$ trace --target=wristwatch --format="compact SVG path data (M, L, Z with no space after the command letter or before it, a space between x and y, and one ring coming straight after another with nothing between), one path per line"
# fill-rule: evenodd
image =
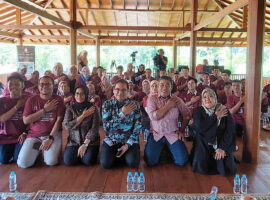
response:
M54 136L51 135L50 134L48 139L52 140L53 142L54 140Z
M82 144L86 147L88 147L89 144L88 143L84 143Z

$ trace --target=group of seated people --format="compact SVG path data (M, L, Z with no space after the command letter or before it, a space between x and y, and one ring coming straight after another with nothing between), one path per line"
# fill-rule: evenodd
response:
M106 70L101 67L93 68L91 76L88 66L83 66L79 72L76 66L70 67L70 75L64 74L62 64L58 62L54 69L54 73L47 71L40 79L37 71L33 72L31 79L27 80L23 71L15 72L8 76L4 95L0 100L0 163L5 164L14 161L22 168L27 168L33 166L41 151L46 165L52 166L58 164L62 143L62 130L66 129L69 135L63 158L66 165L71 166L79 164L91 165L96 164L100 147L100 137L99 130L101 122L106 135L101 147L100 160L101 167L107 169L111 168L120 160L125 161L130 168L138 168L140 161L140 152L139 135L147 129L151 130L145 146L144 158L148 166L153 166L159 163L161 151L167 146L176 165L184 166L190 159L193 171L204 174L218 174L226 175L236 172L236 166L233 154L236 150L236 134L242 137L244 123L243 110L244 96L243 83L238 80L230 81L230 70L224 70L221 75L219 69L215 68L211 75L205 72L200 80L190 76L188 67L181 69L181 75L173 72L170 78L165 71L161 69L159 81L152 77L150 68L146 69L142 63L139 67L137 73L133 72L133 65L129 64L124 74L122 65L117 68L117 75L113 77L111 83L106 74ZM193 147L189 156L185 143L185 132L187 125L192 133L193 139ZM182 123L179 128L179 119Z

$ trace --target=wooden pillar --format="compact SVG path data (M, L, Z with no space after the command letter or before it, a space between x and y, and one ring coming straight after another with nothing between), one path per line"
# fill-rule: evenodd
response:
M77 63L77 30L72 28L71 30L70 28L70 51L71 61L71 65L76 65Z
M264 39L265 12L265 0L249 0L248 19L248 31L247 38L248 42L247 57L247 71L246 88L245 117L245 121L246 137L244 138L243 151L243 161L255 163L258 161L258 146L260 127L261 100L262 72L263 47Z
M16 10L16 23L17 25L21 25L21 11L18 7ZM20 35L20 38L18 38L18 43L21 47L23 44L22 35L22 31L19 31Z
M191 76L195 77L195 73L196 57L196 48L197 32L193 30L196 24L197 16L198 0L191 0L191 25L190 42L190 65L189 63L190 72Z
M177 64L177 41L174 37L173 40L173 66L174 72L176 70Z
M70 21L73 25L73 28L70 29L70 49L71 65L76 65L77 63L77 31L74 26L75 26L76 22L76 0L70 0Z
M96 40L96 66L100 66L100 39L99 36Z

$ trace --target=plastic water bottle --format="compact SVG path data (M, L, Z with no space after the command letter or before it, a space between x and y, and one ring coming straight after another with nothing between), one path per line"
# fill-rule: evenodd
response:
M135 172L133 179L133 186L132 184L133 188L133 191L136 192L138 191L138 179L139 177L138 172Z
M190 135L189 131L189 127L187 126L186 125L185 132L185 137L189 137Z
M141 172L139 177L138 184L139 192L144 192L145 190L145 179L144 174L145 173Z
M267 118L263 117L263 128L266 128L267 127L266 123L266 119Z
M147 129L145 129L144 134L144 141L147 142L147 139L149 135L149 130Z
M16 177L16 175L14 171L11 171L9 178L9 186L10 192L15 192L17 188Z
M241 186L240 178L239 174L236 174L234 179L234 183L233 192L236 194L240 194L240 190Z
M245 174L243 174L241 180L241 193L243 194L247 194L247 190L248 182L247 178Z
M182 124L181 125L181 121L178 122L178 127L180 128Z
M128 172L127 179L127 192L131 192L133 190L133 186L131 185L133 185L133 181L132 172Z
M219 189L215 186L212 186L210 194L210 200L215 200L217 196L218 190Z

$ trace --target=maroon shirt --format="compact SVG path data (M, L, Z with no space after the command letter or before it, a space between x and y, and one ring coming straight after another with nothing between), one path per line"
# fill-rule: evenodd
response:
M210 82L214 82L214 81L218 80L219 76L217 76L217 77L212 74L210 76Z
M75 99L72 93L68 93L67 95L63 96L61 96L64 102L64 98L70 97L71 96L72 97L71 100L63 104L67 107L67 106L71 106L75 101Z
M0 144L13 144L18 143L18 137L24 132L26 132L26 127L27 127L23 122L23 114L24 106L23 106L9 119L5 122L4 123L0 122ZM1 115L7 112L14 107L19 99L13 99L8 96L5 97L1 98L0 99L0 115Z
M244 102L240 107L238 111L234 114L232 115L235 123L238 124L242 125L243 127L244 123ZM226 107L229 109L233 108L240 100L240 97L238 97L233 94L227 97L227 102Z
M197 90L199 93L203 93L202 92L205 88L209 88L215 91L216 91L216 89L215 85L211 83L208 85L204 85L201 83L197 86Z
M192 116L194 110L196 110L194 109L201 105L201 94L198 92L197 91L193 94L188 90L189 91L184 91L182 92L178 95L184 102L185 103L186 103L190 101L192 97L196 97L199 96L200 98L199 100L192 104L188 106L189 110Z
M224 91L222 91L218 96L218 102L224 105L226 105L227 101L227 97Z
M112 80L112 84L114 85L117 80L121 79L121 77L117 75L113 77Z
M223 79L222 79L218 81L216 87L217 90L223 90L224 88L224 83L225 83Z
M93 103L93 104L99 108L103 107L102 106L101 100L99 96L97 95L93 96L95 97L90 97L89 96L88 101Z
M180 86L186 83L187 83L188 79L189 78L192 76L188 76L188 78L186 79L182 76L180 77L179 78L177 84L177 86ZM180 91L187 91L188 90L187 86L185 87Z
M146 95L144 92L140 91L139 93L138 91L134 99L135 100L140 103L144 100L143 99Z
M30 123L30 129L28 133L28 137L35 137L48 136L50 133L57 119L57 117L62 117L64 116L65 108L63 100L60 96L53 94L51 98L49 99L50 101L54 99L55 99L59 102L58 103L57 107L53 110L44 114L39 120L32 123ZM47 101L48 100L41 99L40 95L34 95L28 99L25 105L23 116L27 116L36 112L44 108L44 106Z

